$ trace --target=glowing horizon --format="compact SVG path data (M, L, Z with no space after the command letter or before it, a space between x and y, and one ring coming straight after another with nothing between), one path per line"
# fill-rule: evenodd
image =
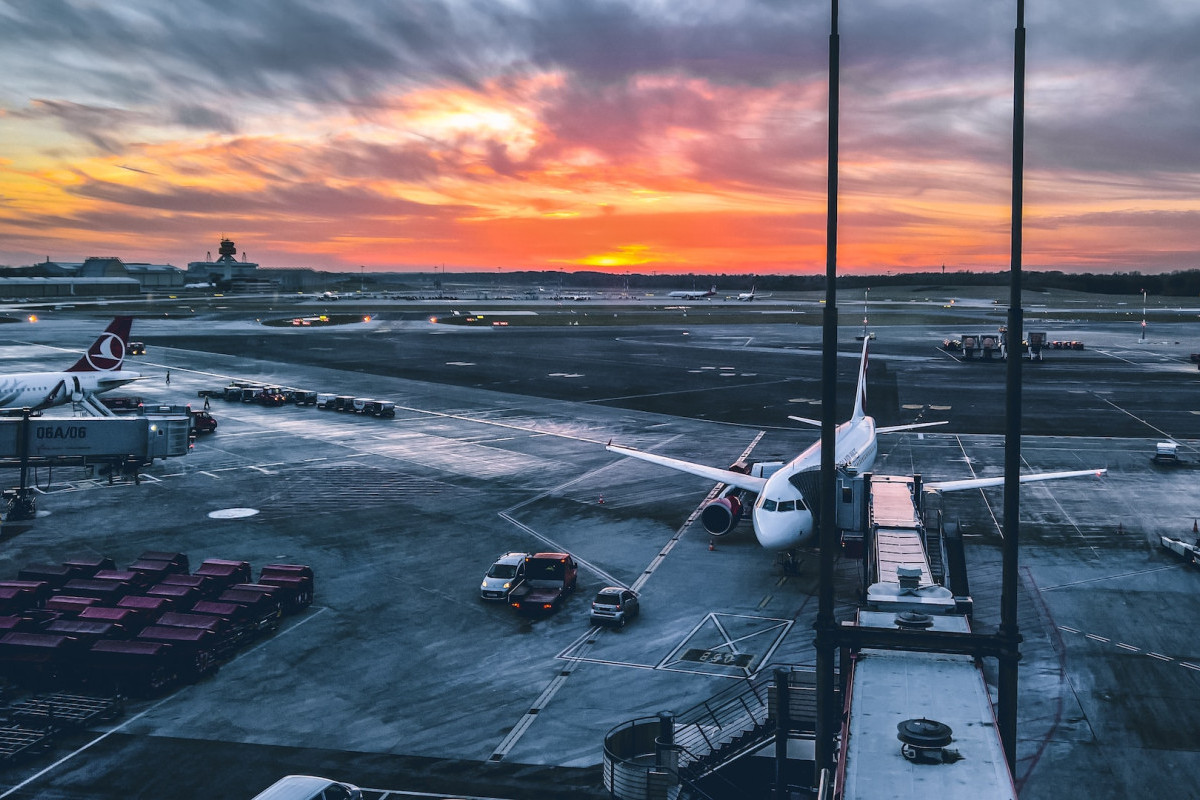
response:
M102 255L177 265L200 259L226 235L262 266L340 270L605 270L650 273L806 273L823 271L825 255L826 20L818 8L779 10L734 2L689 15L682 6L546 1L532 17L520 1L495 6L502 26L451 0L416 8L366 2L337 10L298 1L245 10L232 20L199 2L122 1L52 10L33 4L0 7L13 35L0 60L11 85L0 94L0 263L18 265ZM844 17L838 265L844 271L1003 269L1008 265L1011 107L1011 19L991 8L947 25L935 0L860 9ZM1193 93L1170 47L1154 62L1126 41L1102 62L1087 62L1074 44L1108 33L1101 12L1086 31L1068 6L1030 18L1023 264L1031 268L1159 271L1200 267L1200 174L1182 93ZM71 38L62 28L125 34L120 42ZM1180 14L1200 22L1200 12L1183 5L1169 9L1178 28ZM73 26L51 25L43 14L73 16ZM1033 34L1048 29L1070 32L1060 41ZM207 36L227 50L196 48Z

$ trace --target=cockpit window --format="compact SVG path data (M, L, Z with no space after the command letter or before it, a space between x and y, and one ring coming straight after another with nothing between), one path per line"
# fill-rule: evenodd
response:
M800 499L795 501L797 510L808 510L803 500Z
M776 509L776 501L770 499L766 499L763 503L762 507L764 511L769 512L774 512Z
M778 512L788 512L796 510L796 504L794 500L780 501L778 507Z

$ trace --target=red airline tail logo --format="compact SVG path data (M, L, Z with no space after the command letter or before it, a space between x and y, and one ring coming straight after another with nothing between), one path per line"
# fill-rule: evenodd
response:
M127 316L116 317L108 327L92 344L85 355L76 362L67 372L102 372L119 371L122 367L131 326L132 318Z

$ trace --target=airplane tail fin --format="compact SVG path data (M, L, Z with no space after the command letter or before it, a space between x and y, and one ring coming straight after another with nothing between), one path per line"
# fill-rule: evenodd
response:
M868 357L868 350L870 341L870 337L864 337L863 347L861 359L853 414L852 420L860 419L866 415L864 410L866 391L866 380Z
M108 372L121 370L128 344L132 317L119 315L91 345L88 350L67 372Z

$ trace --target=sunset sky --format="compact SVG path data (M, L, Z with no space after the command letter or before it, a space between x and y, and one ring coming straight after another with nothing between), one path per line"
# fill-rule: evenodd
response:
M346 270L599 269L623 272L813 273L824 270L828 0L356 0L308 2L297 0L0 0L0 265L103 256L182 266L215 251L222 235L263 266ZM1025 266L1098 271L1200 269L1200 4L1194 0L1028 0ZM1009 262L1014 1L842 0L840 270L1003 269Z

